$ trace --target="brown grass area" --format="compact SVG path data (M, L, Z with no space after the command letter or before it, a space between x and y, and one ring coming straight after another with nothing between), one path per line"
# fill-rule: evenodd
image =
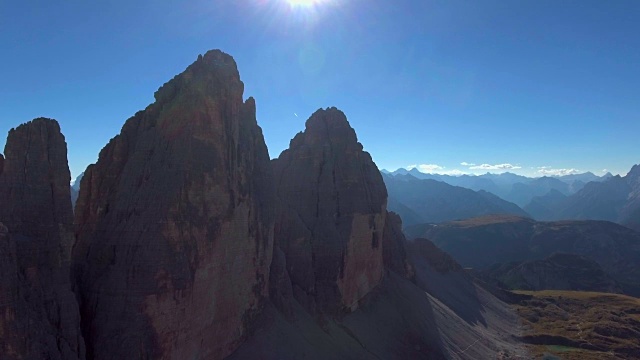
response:
M487 225L495 224L500 223L508 223L529 222L533 222L533 220L521 216L513 215L485 215L476 217L462 220L455 220L447 223L463 227L471 227Z
M602 293L565 291L517 291L515 293L532 296L514 305L518 314L522 317L523 329L523 338L536 359L567 359L571 360L612 359L640 359L640 299L623 295Z

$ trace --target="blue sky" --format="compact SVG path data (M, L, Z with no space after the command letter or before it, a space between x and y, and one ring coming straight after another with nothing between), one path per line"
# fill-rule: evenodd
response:
M285 0L231 0L53 1L0 1L0 149L8 129L38 116L57 118L68 141L70 166L73 177L97 159L98 151L118 132L126 119L153 101L153 92L209 49L219 48L236 58L247 96L256 97L258 123L262 126L271 157L278 156L314 110L334 105L343 110L379 167L390 169L412 165L434 172L512 172L538 176L561 169L600 172L604 169L624 174L640 160L640 2L634 0L602 1L456 1L327 0L310 7L293 7Z

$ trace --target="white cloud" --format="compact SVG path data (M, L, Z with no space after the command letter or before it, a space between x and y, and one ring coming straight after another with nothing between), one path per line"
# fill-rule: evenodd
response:
M417 168L420 172L428 174L433 174L450 175L455 176L467 174L468 173L457 169L447 169L442 166L434 164L414 164L406 167L407 170L411 170Z
M557 169L546 166L541 166L543 167L538 167L538 171L537 172L543 175L556 176L562 176L581 173L583 172L579 170L574 168L566 169L567 168Z
M477 164L473 163L462 162L461 164L460 162L460 165L465 166L474 166Z
M447 175L458 176L468 174L467 172L456 169L451 169L453 170L447 170L440 172L438 172L438 174Z
M510 170L521 169L521 166L509 164L508 163L491 165L492 164L488 164L484 164L471 166L470 169L477 170Z

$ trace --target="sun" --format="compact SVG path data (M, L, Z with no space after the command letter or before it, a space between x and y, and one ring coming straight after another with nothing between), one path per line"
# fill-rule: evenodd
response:
M289 4L290 6L295 7L308 7L312 6L317 5L323 2L323 0L286 0Z

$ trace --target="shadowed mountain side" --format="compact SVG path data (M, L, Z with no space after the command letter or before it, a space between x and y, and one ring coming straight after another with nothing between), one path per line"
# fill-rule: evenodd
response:
M514 290L556 290L589 291L615 293L622 293L622 287L613 279L595 262L579 255L556 253L544 259L517 263L496 264L485 270L477 272L477 275L487 282L495 284L502 288Z
M510 359L526 358L526 352L513 339L520 335L517 316L507 305L465 278L445 275L437 279L429 279L436 271L424 262L417 270L417 276L435 295L425 291L393 272L386 272L382 284L360 301L359 309L341 319L326 319L319 324L295 301L292 321L271 305L267 306L251 336L229 359L325 359L329 358L350 359ZM442 288L452 279L451 289L464 283L464 290L448 292ZM466 305L475 310L473 316L463 310ZM446 302L453 303L453 307L448 306Z
M604 271L616 280L627 294L640 294L640 233L614 223L602 221L576 221L538 222L525 218L501 216L488 216L436 225L423 224L404 229L408 238L426 237L432 240L437 246L450 254L464 266L482 269L494 264L542 259L556 252L581 255L598 263Z
M460 187L452 186L443 182L427 179L418 179L410 175L383 175L389 196L389 209L399 214L403 219L404 227L414 225L418 221L425 223L436 223L491 214L505 214L523 216L529 215L516 205L503 200L496 196L485 191L475 191Z
M520 206L526 206L535 196L542 196L552 191L557 191L565 195L573 193L570 185L556 178L550 177L542 177L530 181L526 183L517 183L513 185L511 191L503 197L503 198Z
M630 215L628 220L624 223L624 225L639 232L640 232L640 208L638 208L635 212Z
M554 214L556 210L568 197L555 189L542 196L535 196L523 209L532 216L535 220L547 221L554 220L557 215Z
M72 292L69 274L70 253L73 242L73 218L69 189L70 175L67 160L67 144L56 120L39 118L10 130L4 152L7 158L0 162L0 354L2 360L85 359L85 348L80 329L80 316L75 296Z
M382 245L387 213L387 193L379 171L368 153L364 151L344 113L335 108L319 109L306 121L304 132L299 133L291 140L289 148L283 151L278 158L272 161L273 172L277 182L277 194L281 204L275 227L276 245L283 251L295 298L311 313L319 312L335 314L356 309L359 300L379 284L384 269Z
M231 353L246 336L250 323L267 295L273 242L273 229L275 197L268 152L255 116L254 98L243 99L244 86L232 57L218 50L212 50L201 56L182 73L163 85L155 94L155 102L126 121L121 132L103 148L96 164L88 167L83 177L75 213L77 242L74 248L74 274L76 279L88 356L95 359L148 358L180 359L219 359Z

